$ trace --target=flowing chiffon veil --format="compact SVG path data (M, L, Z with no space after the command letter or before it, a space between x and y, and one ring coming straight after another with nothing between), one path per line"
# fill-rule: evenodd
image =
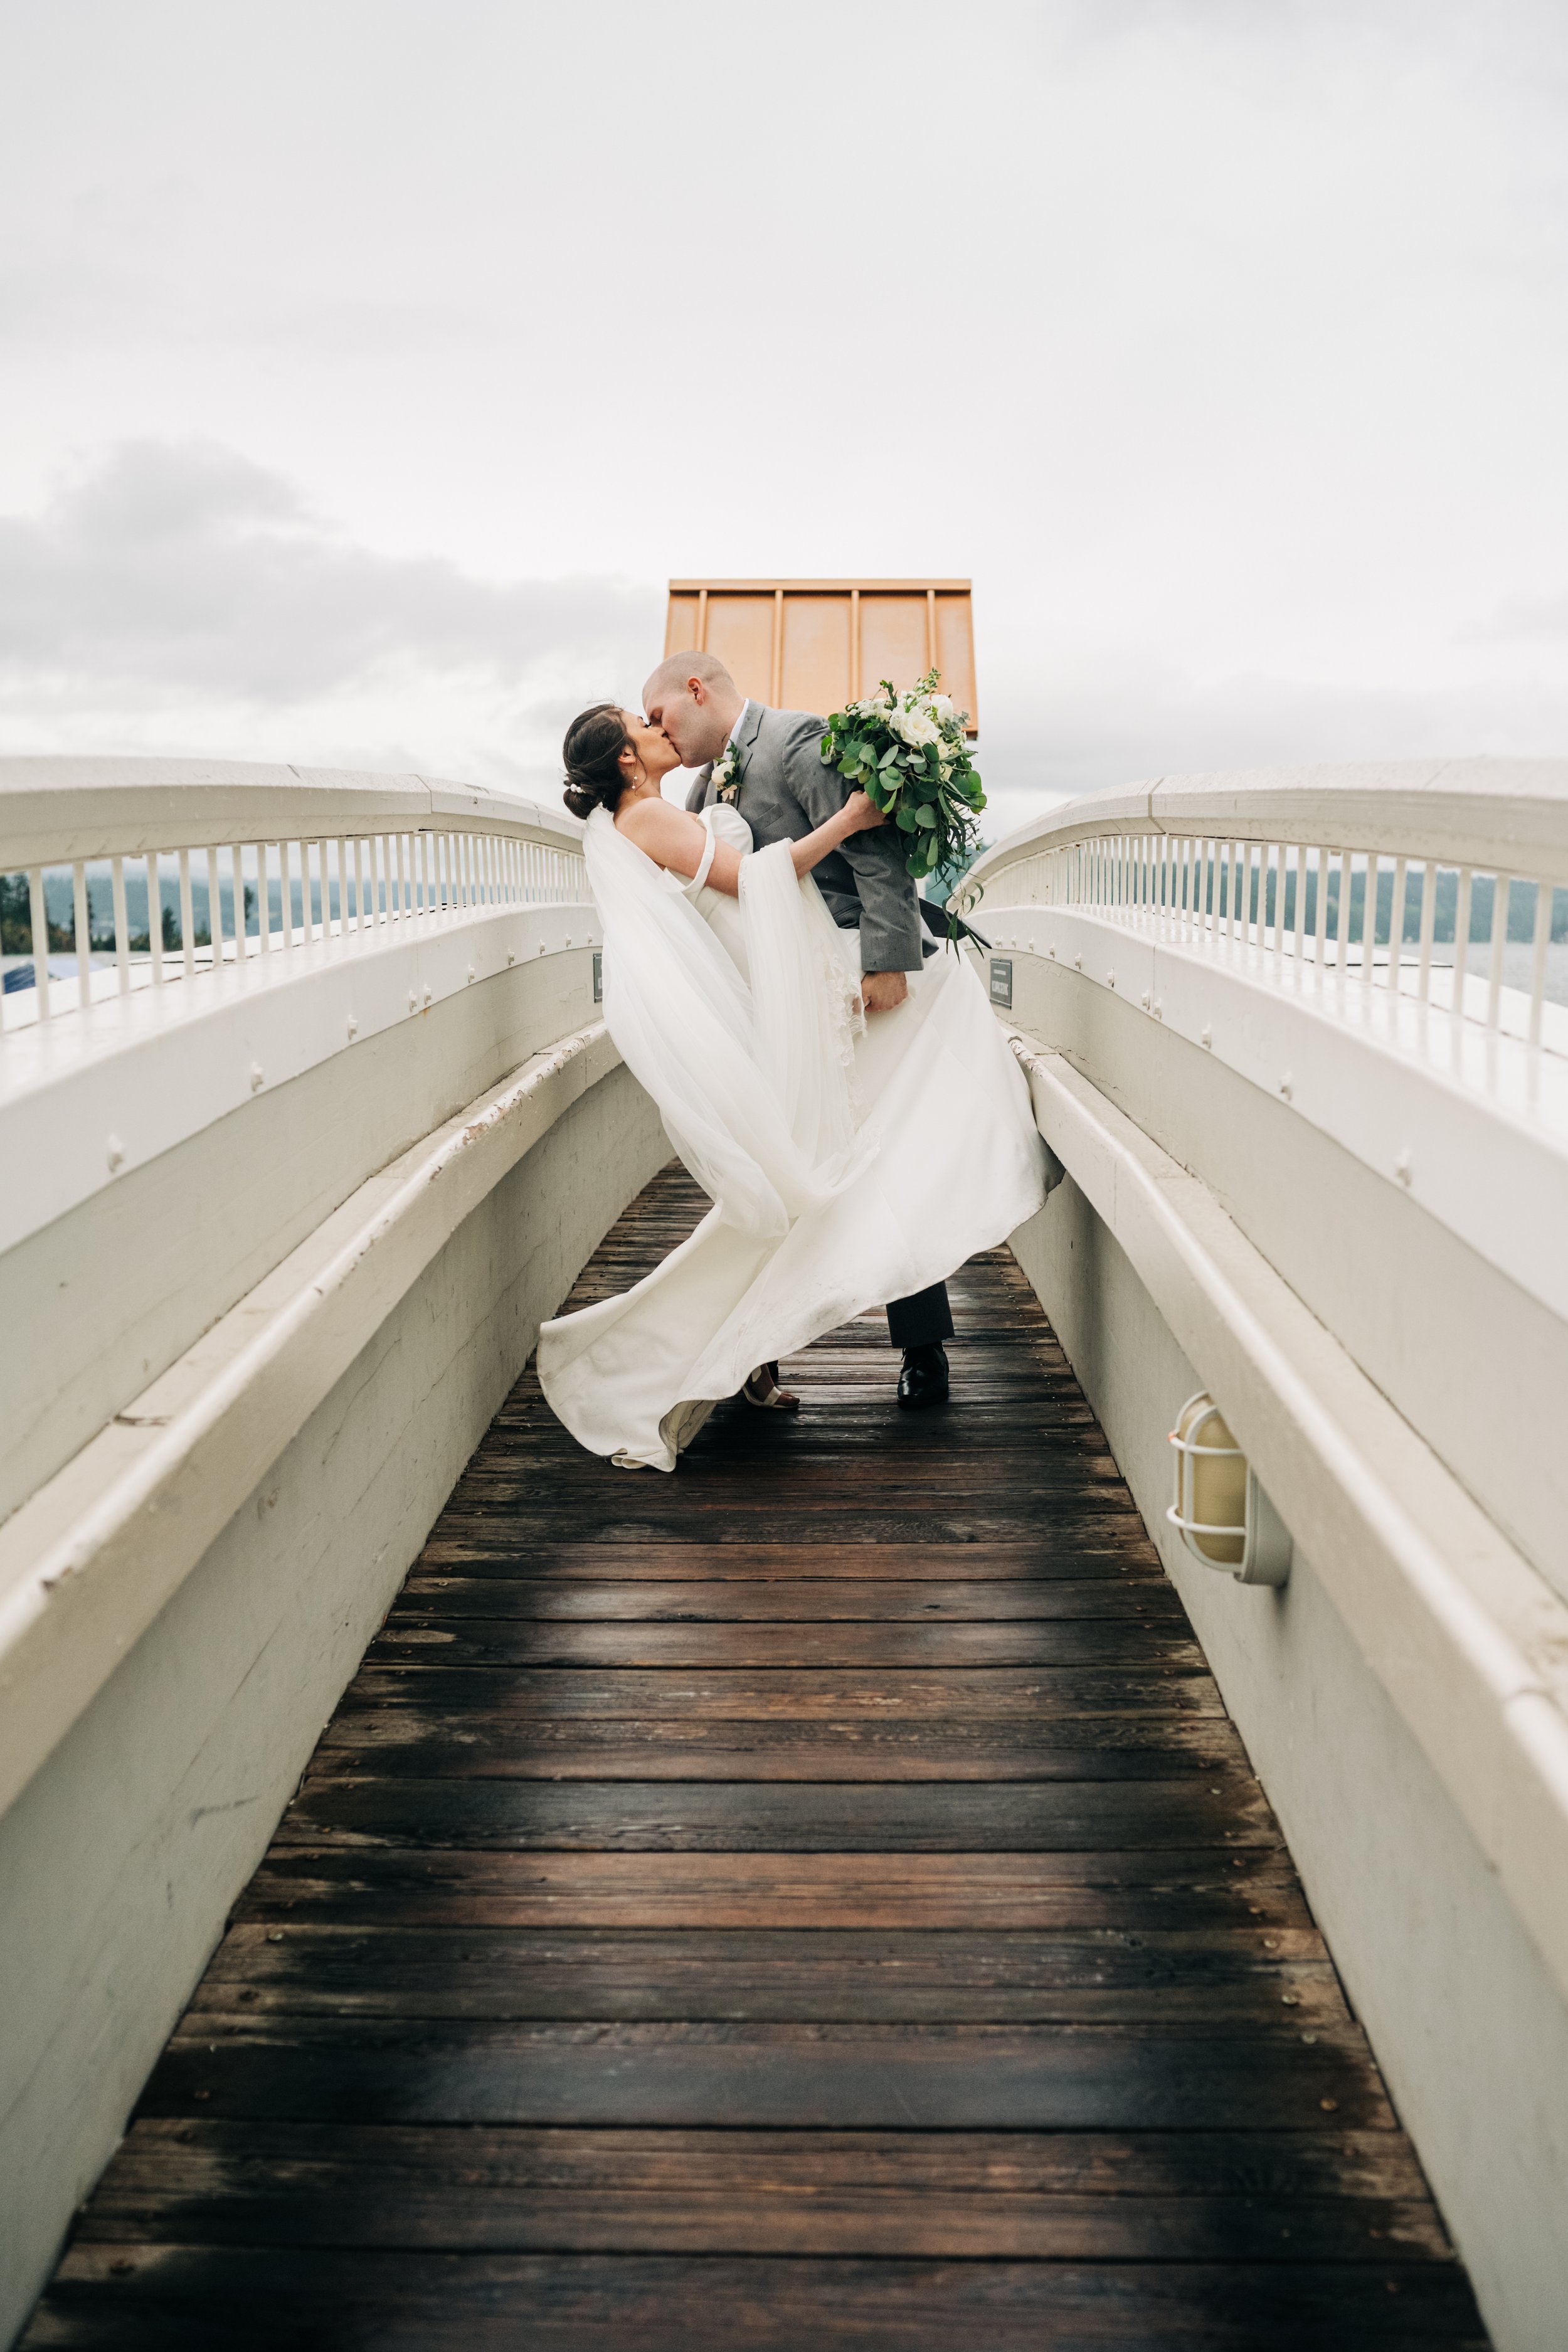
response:
M751 1236L775 1238L857 1173L867 1154L856 1151L850 1071L858 995L837 951L834 925L813 883L796 879L789 843L781 841L743 859L740 903L755 993L678 882L620 834L602 807L589 817L584 845L589 880L604 924L604 1011L606 1026L629 1069L658 1106L667 1131L684 1164L714 1202L721 1221Z
M873 1304L914 1293L1016 1228L1042 1201L1041 1151L1024 1080L973 972L955 956L912 976L909 1003L866 1031L855 961L810 878L797 879L788 841L742 858L738 910L750 982L680 884L622 835L602 808L586 824L587 872L604 927L605 1022L628 1069L658 1107L672 1146L714 1204L692 1234L631 1289L542 1325L536 1360L546 1399L582 1444L624 1466L669 1470L718 1401L733 1393L752 1366L799 1348Z

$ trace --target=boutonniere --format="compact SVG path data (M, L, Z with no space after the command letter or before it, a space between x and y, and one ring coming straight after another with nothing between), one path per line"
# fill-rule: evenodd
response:
M731 739L721 757L714 765L711 779L718 800L731 803L735 802L742 780L742 761L739 744Z

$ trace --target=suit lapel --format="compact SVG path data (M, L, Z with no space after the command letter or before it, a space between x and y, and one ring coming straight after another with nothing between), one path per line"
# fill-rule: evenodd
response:
M742 756L742 782L744 782L744 764L760 731L766 707L748 697L735 738L736 746ZM709 761L698 772L698 785L687 805L695 811L712 805L714 802L713 771L717 761Z
M740 755L741 773L736 803L738 807L740 795L744 793L752 759L768 708L749 698L735 737L736 748Z

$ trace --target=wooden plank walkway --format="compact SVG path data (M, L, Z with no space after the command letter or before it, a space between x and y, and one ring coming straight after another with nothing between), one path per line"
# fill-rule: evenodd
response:
M722 1407L674 1477L618 1473L577 1452L525 1376L477 1453L329 1730L25 2337L28 2347L393 2347L404 2351L981 2347L982 2352L1485 2346L1472 2301L1235 1732L1098 1427L1014 1261L998 1251L955 1282L954 1404L940 1414L899 1415L883 1318L861 1318L788 1368L805 1402L799 1421ZM669 1171L631 1207L585 1271L574 1303L625 1286L691 1227L703 1203Z

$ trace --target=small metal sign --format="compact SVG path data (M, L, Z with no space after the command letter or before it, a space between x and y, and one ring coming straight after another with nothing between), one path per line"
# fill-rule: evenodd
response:
M596 1004L603 1002L603 960L602 951L595 950L592 960L593 989L593 1000Z
M994 1005L1011 1010L1013 1003L1013 964L1011 959L993 958L990 962L990 999Z

